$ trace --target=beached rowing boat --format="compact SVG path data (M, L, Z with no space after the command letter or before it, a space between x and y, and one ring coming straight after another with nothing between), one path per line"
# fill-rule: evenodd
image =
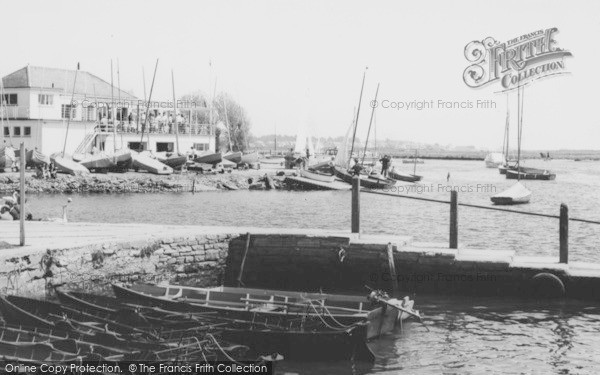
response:
M113 161L113 157L112 157L104 152L99 152L95 154L89 154L84 157L79 163L88 169L88 170L92 171L106 171L111 168L117 165Z
M322 182L331 183L336 180L334 175L325 173L319 172L315 170L305 170L301 169L299 172L300 176L313 180Z
M156 153L157 160L166 165L176 170L180 170L183 166L187 164L188 159L187 155L180 155L173 153Z
M229 152L223 155L223 158L227 160L236 164L238 164L241 162L242 158L242 152L238 151L239 152Z
M257 151L245 154L244 153L241 157L240 163L250 164L254 164L259 162L259 156Z
M209 152L204 154L197 156L194 158L194 162L204 164L211 164L213 165L221 162L222 160L222 153L220 152L212 153L214 152Z

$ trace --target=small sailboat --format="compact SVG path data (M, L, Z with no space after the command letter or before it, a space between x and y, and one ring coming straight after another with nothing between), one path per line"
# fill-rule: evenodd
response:
M493 203L497 205L512 205L529 203L532 192L523 185L520 181L521 173L517 172L516 177L517 183L506 190L495 195L490 198ZM519 169L521 151L522 117L522 100L523 98L521 94L523 87L518 87L518 133L517 171ZM507 179L511 171L512 170L507 170ZM507 119L507 127L506 134L508 134L508 116Z
M234 163L238 164L241 162L242 158L242 152L238 151L236 152L230 151L223 155L223 158Z
M485 166L488 168L497 168L507 163L506 162L506 161L503 153L495 152L487 154L484 160Z
M497 205L511 205L529 203L532 192L525 187L521 182L518 182L506 190L491 197L492 202Z
M67 154L63 154L59 152L51 155L50 159L60 173L64 173L73 175L77 175L88 174L89 170L81 164L76 162Z
M241 160L240 163L251 164L258 163L259 159L258 152L255 151L250 153L244 154L241 156Z
M155 154L157 160L166 165L176 170L180 170L183 166L187 164L188 160L187 155L179 155L174 153L160 152Z
M207 164L216 164L221 162L223 158L221 152L207 152L194 158L194 162L198 163Z
M153 174L162 175L167 175L173 173L173 169L167 165L164 164L158 160L149 156L147 153L138 153L132 150L131 154L132 162L132 166L134 170L143 170Z
M88 170L92 170L97 172L104 171L108 170L108 169L116 166L116 163L113 162L113 158L105 152L99 152L94 154L88 154L84 159L80 161L80 164L87 168Z

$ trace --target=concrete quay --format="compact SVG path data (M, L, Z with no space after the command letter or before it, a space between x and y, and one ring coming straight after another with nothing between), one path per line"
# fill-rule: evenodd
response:
M410 236L355 235L348 232L281 228L261 228L124 224L26 222L26 246L19 247L19 222L0 222L0 292L42 296L52 292L52 287L63 285L67 287L95 291L107 289L112 281L168 282L192 285L237 285L248 232L250 239L242 279L245 286L296 290L365 293L365 285L391 291L392 285L387 254L388 243L392 246L399 287L403 293L436 293L482 296L522 296L531 297L558 296L594 300L600 299L600 264L580 263L559 264L558 254L554 257L524 257L513 251L465 248L449 249L446 244L414 242Z

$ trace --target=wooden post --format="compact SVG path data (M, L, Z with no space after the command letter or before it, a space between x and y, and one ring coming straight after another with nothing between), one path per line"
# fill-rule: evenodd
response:
M389 272L392 283L392 297L396 298L397 297L399 296L399 290L397 274L396 275L395 261L393 251L393 245L390 243L388 243L387 248L387 253L389 269Z
M352 205L351 210L352 208L351 219L351 233L360 233L360 177L357 173L357 175L353 177L352 184Z
M450 237L449 242L449 247L452 249L458 249L458 210L457 191L453 190L451 191L450 212L450 228L449 233Z
M26 164L25 147L23 142L21 142L20 147L20 201L19 205L20 215L20 245L23 246L25 245L25 217L26 213L25 206L25 172Z
M559 262L566 264L568 263L568 229L569 221L568 210L568 206L564 203L560 205L559 233L560 248L559 251Z
M243 280L242 282L245 264L250 244L250 233L248 232L246 236L246 240L245 247L240 267L240 269L237 281L238 281L238 287L240 287L244 285Z

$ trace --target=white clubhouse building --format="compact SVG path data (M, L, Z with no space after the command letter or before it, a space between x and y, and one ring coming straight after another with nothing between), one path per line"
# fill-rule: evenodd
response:
M37 148L41 152L48 155L65 149L68 154L89 152L94 148L110 150L126 148L156 151L175 151L176 132L178 132L180 152L184 153L193 149L199 151L215 151L214 127L205 121L209 109L196 103L178 102L178 117L173 117L173 101L151 101L147 125L142 141L142 130L146 113L146 103L129 93L119 89L106 81L88 72L40 67L27 66L2 78L0 109L2 143L18 148L22 141L27 149Z

